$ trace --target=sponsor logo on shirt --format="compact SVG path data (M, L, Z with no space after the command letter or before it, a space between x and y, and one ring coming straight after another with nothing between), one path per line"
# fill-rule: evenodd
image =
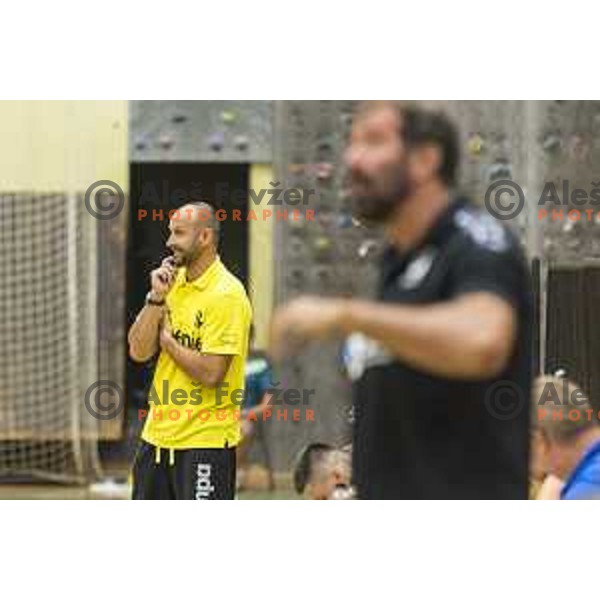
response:
M402 274L398 277L398 284L401 289L414 289L419 285L430 271L437 253L433 248L426 248L410 263Z
M507 249L508 245L508 238L505 229L493 218L489 215L476 213L462 209L457 211L454 218L456 225L464 231L479 245L494 252L501 252Z
M202 343L201 339L190 334L180 329L177 329L172 332L173 337L177 342L185 347L201 352L202 348Z

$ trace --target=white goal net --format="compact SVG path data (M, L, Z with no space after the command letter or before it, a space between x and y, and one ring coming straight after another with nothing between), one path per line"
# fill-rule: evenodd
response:
M0 481L23 481L39 479L69 482L85 482L98 470L97 449L98 423L85 408L85 392L96 379L97 351L95 277L95 223L86 212L82 197L61 195L5 194L0 196Z

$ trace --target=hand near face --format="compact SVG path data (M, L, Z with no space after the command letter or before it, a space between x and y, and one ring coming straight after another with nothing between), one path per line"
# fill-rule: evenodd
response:
M548 475L544 480L536 494L535 499L538 500L559 500L561 496L561 492L564 485L564 481L553 475Z
M160 299L163 299L171 289L175 281L175 265L172 258L170 257L163 260L160 267L151 272L150 279L151 288L155 296Z

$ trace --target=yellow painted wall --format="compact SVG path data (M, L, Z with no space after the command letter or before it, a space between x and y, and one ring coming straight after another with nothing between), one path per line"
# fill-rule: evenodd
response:
M0 194L7 193L61 194L84 193L96 180L111 180L118 184L127 195L129 187L128 144L128 103L124 101L0 101ZM118 420L100 421L100 436L105 439L115 439L120 437L120 424ZM94 220L90 218L85 221L91 228L94 224ZM97 252L90 257L95 260Z
M0 192L83 192L95 181L102 179L112 180L119 184L127 195L129 187L128 140L128 101L0 101ZM250 221L249 289L253 305L257 347L262 348L266 346L273 302L273 220ZM273 175L271 164L253 164L250 170L250 187L256 190L268 187Z
M126 194L128 190L127 101L0 101L0 192L34 191L42 192L85 191L95 180L108 179L119 184Z
M269 324L273 307L274 280L273 245L274 224L272 219L249 221L250 227L249 286L250 296L254 312L255 338L256 348L265 349L268 339ZM273 181L273 172L270 164L253 164L250 169L249 182L249 187L255 191L270 188L269 182Z

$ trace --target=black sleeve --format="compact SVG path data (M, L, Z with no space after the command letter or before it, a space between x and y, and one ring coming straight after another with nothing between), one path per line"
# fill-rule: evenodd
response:
M511 303L514 307L518 309L519 298L527 282L524 276L525 265L519 247L511 244L501 249L489 248L484 245L475 243L461 244L453 258L451 268L451 297L455 298L467 293L480 292L488 292L499 296Z

